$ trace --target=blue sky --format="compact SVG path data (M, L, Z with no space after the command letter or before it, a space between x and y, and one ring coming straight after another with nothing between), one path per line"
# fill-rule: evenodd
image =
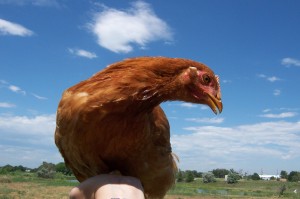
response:
M215 0L165 1L112 1L31 0L0 0L0 162L0 166L7 164L37 167L43 160L56 163L63 161L53 141L56 109L62 93L67 88L87 78L112 63L129 57L144 56L160 56L188 58L207 64L220 76L224 109L221 115L215 116L211 110L204 106L181 102L167 102L162 105L169 119L172 135L171 139L173 150L180 158L179 168L184 169L195 169L199 171L207 171L217 168L232 168L250 173L256 172L274 174L283 170L289 171L299 170L300 160L300 95L298 91L300 68L300 2L295 0L284 1L274 0L235 0L219 1Z

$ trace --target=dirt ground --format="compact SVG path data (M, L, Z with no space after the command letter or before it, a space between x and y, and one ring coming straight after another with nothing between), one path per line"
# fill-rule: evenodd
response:
M35 183L1 183L0 186L0 198L11 199L64 199L68 199L68 193L71 188L72 187L66 186L40 186L39 184Z

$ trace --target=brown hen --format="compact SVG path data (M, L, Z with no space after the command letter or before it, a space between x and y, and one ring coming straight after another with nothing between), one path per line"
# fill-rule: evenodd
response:
M140 57L125 60L111 65L90 78L75 85L65 91L59 104L57 112L57 125L55 135L55 141L67 165L73 172L78 180L82 181L98 174L109 173L116 170L123 175L138 177L142 183L146 198L162 198L174 182L177 169L171 149L169 123L159 104L165 101L176 100L208 105L215 113L222 111L221 95L218 77L205 65L191 60L176 58L154 57Z

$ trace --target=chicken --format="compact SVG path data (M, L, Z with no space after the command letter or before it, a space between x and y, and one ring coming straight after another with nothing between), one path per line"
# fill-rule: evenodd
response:
M187 59L159 57L138 57L124 60L113 64L89 78L71 87L64 92L57 111L57 124L55 134L55 142L61 153L67 166L71 169L76 177L80 182L95 175L118 171L123 175L137 177L142 182L146 198L163 198L167 191L175 183L176 159L172 152L170 141L170 129L168 121L160 106L161 102L179 100L188 102L208 105L216 114L222 111L222 106L219 80L209 68L203 64Z

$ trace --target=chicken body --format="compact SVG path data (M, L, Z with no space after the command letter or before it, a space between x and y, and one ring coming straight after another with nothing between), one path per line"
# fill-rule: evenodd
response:
M66 90L59 104L57 115L57 126L55 134L55 141L68 167L70 167L77 179L81 181L93 176L118 170L121 174L136 177L141 180L146 198L163 198L168 189L174 184L177 168L172 153L170 141L170 130L168 121L159 104L164 101L171 100L180 100L197 103L206 103L215 111L216 107L221 111L222 105L220 98L219 84L212 71L204 65L190 60L159 57L142 57L125 60L112 65L88 79ZM212 79L209 85L204 88L210 92L207 103L205 97L201 98L202 92L196 85L201 83L202 72L209 75Z

